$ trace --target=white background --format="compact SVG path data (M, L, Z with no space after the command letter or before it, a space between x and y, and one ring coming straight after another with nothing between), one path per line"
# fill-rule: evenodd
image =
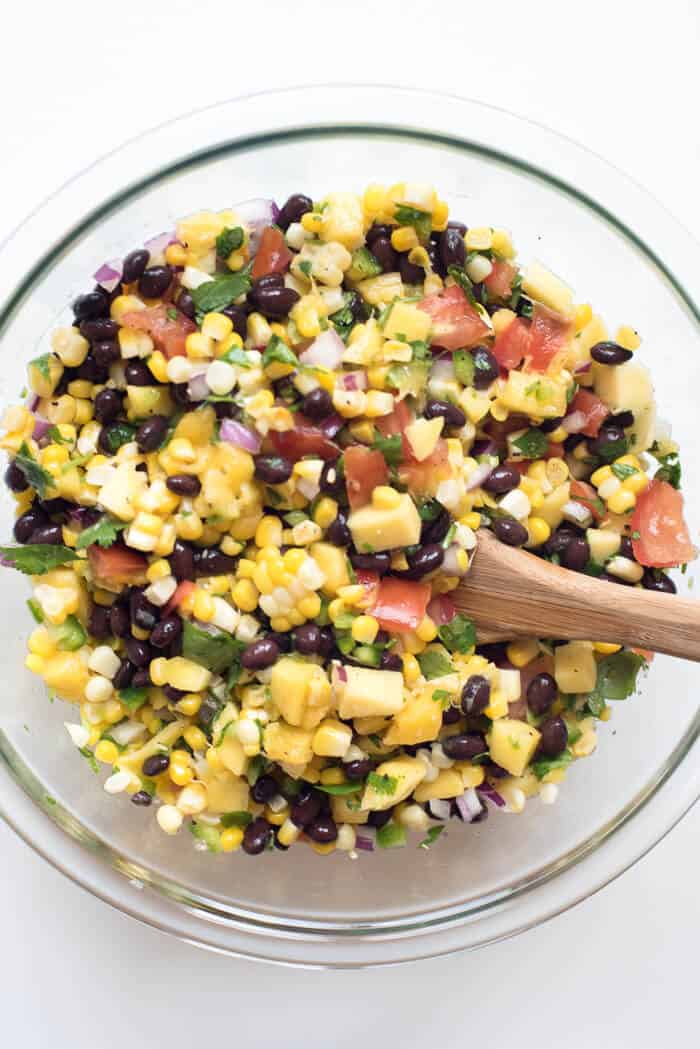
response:
M182 112L239 94L298 83L359 80L402 83L461 94L508 108L575 138L638 178L697 235L700 230L697 111L700 12L693 0L667 0L662 4L587 1L470 3L466 0L333 3L226 0L13 4L4 17L0 76L2 163L0 238L63 180L132 135ZM697 1009L698 849L699 812L694 812L655 852L611 887L543 928L483 952L368 973L320 974L270 968L207 954L134 924L55 874L0 824L0 998L3 1045L35 1049L111 1049L128 1041L135 1049L242 1043L249 1049L271 1046L458 1046L476 1039L490 1046L644 1049L695 1039Z

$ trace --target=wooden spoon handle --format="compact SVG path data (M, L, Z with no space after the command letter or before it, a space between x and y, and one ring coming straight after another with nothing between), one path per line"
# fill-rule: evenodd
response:
M575 640L607 641L700 661L700 602L631 587L620 586L561 568L524 551L503 545L489 531L479 530L478 545L469 574L454 594L455 604L477 624L477 634L482 641L521 636Z

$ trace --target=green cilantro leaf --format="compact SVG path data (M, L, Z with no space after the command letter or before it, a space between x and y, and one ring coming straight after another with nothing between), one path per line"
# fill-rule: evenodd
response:
M245 647L244 643L239 641L226 632L216 630L209 632L198 627L188 620L183 620L183 657L197 663L218 674L230 667L233 663L240 662L239 657Z
M566 768L571 762L573 758L571 751L567 749L561 754L556 757L537 760L532 763L532 769L538 779L542 779L550 772L554 770Z
M475 360L472 354L466 349L459 349L453 355L453 360L456 376L459 382L466 386L472 386L475 372Z
M219 358L229 364L248 369L253 367L247 353L242 347L233 347Z
M597 453L599 459L606 463L612 463L618 458L627 453L629 445L627 437L623 436L600 447Z
M29 363L30 367L34 367L47 382L50 382L51 378L50 373L50 365L51 353L47 352L33 359Z
M459 612L450 622L440 627L438 633L439 638L450 652L468 653L476 644L476 631L472 621Z
M103 548L109 548L116 540L119 533L126 528L126 523L116 522L105 516L93 525L83 530L78 537L76 543L76 549L84 549L95 543Z
M395 794L398 784L398 778L385 774L379 774L371 771L367 777L367 786L371 788L378 794L387 795L391 795Z
M241 272L216 276L211 281L207 281L191 291L198 317L209 312L221 310L249 291L252 285L251 277L242 270Z
M438 689L433 692L432 697L432 701L441 703L444 709L445 708L450 705L451 699L451 693L444 689Z
M518 438L512 442L513 448L517 449L525 458L533 459L537 459L542 457L546 450L549 442L546 434L535 428L530 428Z
M382 268L379 262L367 247L363 246L352 252L352 258L351 265L345 273L350 280L357 281L377 276L382 272Z
M437 649L426 649L416 657L420 666L423 676L428 680L446 675L453 672L453 667L451 661Z
M432 827L428 830L425 838L419 843L419 847L427 850L440 836L446 828L444 825L437 825Z
M110 449L113 454L117 452L122 446L132 441L136 432L136 428L124 422L118 422L110 425L106 431L106 438Z
M47 432L47 435L52 443L60 445L68 445L73 443L72 439L63 437L57 425L52 425Z
M429 239L432 227L432 217L430 213L421 210L404 204L399 204L395 206L394 217L395 221L401 226L410 226L414 228L420 241L427 242Z
M128 687L118 691L120 701L133 713L140 709L146 703L148 696L148 689L144 687L140 688L134 687Z
M622 481L638 472L635 468L624 464L613 463L611 467L612 472L618 479Z
M242 246L245 237L244 230L240 227L227 227L216 237L216 253L219 258L226 260L232 253Z
M278 336L273 335L264 350L262 359L263 367L266 368L274 363L279 363L288 365L295 369L299 368L299 361L296 355Z
M195 838L205 843L209 851L216 853L221 851L220 831L215 827L192 820L189 825L190 831Z
M655 442L650 451L661 465L654 476L656 479L668 482L675 488L679 489L681 485L682 468L678 452L670 452L666 454L661 454L658 450L658 444Z
M332 323L338 333L344 341L346 341L356 321L353 311L353 305L356 305L357 295L353 292L346 292L343 296L344 302L343 306L328 318Z
M448 266L448 273L462 290L470 303L476 306L476 300L473 288L473 284L463 269L455 265Z
M28 546L10 547L0 547L0 555L16 569L28 575L41 575L65 563L76 560L78 556L75 551L62 545L40 544L33 544Z
M402 462L403 456L403 443L401 434L384 437L375 429L375 437L372 443L372 449L381 452L388 465L396 467Z
M376 831L376 842L379 848L388 848L403 847L406 843L406 830L401 826L391 821Z
M22 472L29 485L35 489L40 498L45 498L46 489L53 484L53 478L34 458L26 442L23 442L15 456L14 463Z
M596 686L587 696L586 705L594 716L599 717L603 710L607 700L618 701L627 699L635 691L638 673L646 664L645 658L626 649L606 657L598 663Z
M37 623L44 623L44 616L40 606L34 598L27 599L27 606L32 616Z
M223 814L220 821L224 828L238 827L245 828L253 819L252 813L244 810L233 811Z

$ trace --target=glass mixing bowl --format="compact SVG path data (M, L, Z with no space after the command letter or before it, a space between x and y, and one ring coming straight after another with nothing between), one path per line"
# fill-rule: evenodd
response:
M634 863L679 820L698 794L698 671L693 664L657 657L638 697L615 706L613 722L601 727L598 752L572 769L554 807L532 800L519 818L494 812L486 823L471 828L455 824L434 848L379 851L353 862L344 853L321 858L305 847L258 857L201 853L186 832L172 839L159 832L151 813L106 795L70 743L62 723L73 712L61 702L50 704L40 683L22 666L29 627L26 580L9 570L3 575L0 674L6 685L0 720L0 802L5 818L26 841L73 880L126 913L192 942L229 953L291 964L345 967L406 961L492 942L543 921L589 895ZM699 252L689 235L636 184L575 144L507 113L467 101L399 89L333 86L297 89L236 100L182 118L125 145L70 182L26 221L0 251L1 403L15 402L25 380L25 362L44 346L49 330L68 316L67 306L104 260L122 255L155 233L173 228L174 218L203 207L222 208L255 195L284 199L299 190L318 198L324 191L407 178L435 183L455 214L469 224L511 228L522 259L539 258L572 284L579 301L591 301L613 327L630 322L644 335L640 358L650 364L660 405L683 449L687 514L695 535L700 521L700 435L694 391L700 388ZM2 536L10 534L12 511L9 497L2 500ZM695 578L692 566L680 588Z

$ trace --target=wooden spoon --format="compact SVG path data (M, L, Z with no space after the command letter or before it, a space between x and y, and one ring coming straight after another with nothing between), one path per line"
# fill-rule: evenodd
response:
M488 530L480 529L477 533L478 543L468 575L452 596L458 608L476 624L478 640L483 643L524 636L568 640L607 641L700 661L700 602L638 588L617 585L559 567L521 550L502 544Z

